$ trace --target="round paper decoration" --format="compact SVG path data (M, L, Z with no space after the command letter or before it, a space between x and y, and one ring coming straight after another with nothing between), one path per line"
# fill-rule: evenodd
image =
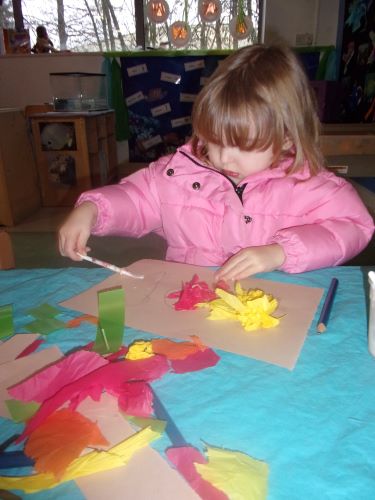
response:
M198 6L198 11L202 21L205 22L213 22L217 21L220 17L222 10L222 6L220 0L200 0Z
M148 2L146 8L146 12L149 20L155 23L162 23L166 21L169 16L170 11L168 3L164 0L158 1L152 0Z
M182 21L176 21L169 27L168 32L170 43L179 48L186 46L190 42L191 36L191 32L190 28L188 24Z
M241 40L248 38L252 32L253 26L251 18L248 16L242 16L238 15L238 16L231 19L229 23L229 29L230 33L234 39Z

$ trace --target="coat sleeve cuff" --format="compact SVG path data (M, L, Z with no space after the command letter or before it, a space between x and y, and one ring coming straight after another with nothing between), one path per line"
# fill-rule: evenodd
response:
M93 192L87 192L80 195L75 205L78 206L84 202L87 201L94 203L97 207L98 213L97 219L95 225L91 228L91 233L98 236L106 234L108 232L112 215L112 210L111 206L109 202L102 194Z
M275 235L272 242L278 244L283 248L285 255L285 259L282 265L279 269L285 272L292 273L299 273L308 270L309 264L307 256L308 254L308 250L300 239L297 234L291 232L287 235L279 233Z

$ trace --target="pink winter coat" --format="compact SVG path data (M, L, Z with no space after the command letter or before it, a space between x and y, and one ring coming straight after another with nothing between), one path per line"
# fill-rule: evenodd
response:
M225 175L206 166L193 156L189 143L172 155L159 160L121 180L119 184L102 187L82 194L77 204L87 200L97 203L99 216L92 233L96 235L117 235L140 237L152 231L164 237L168 243L167 260L206 266L221 266L229 257L246 247L277 243L283 247L286 257L281 269L287 272L296 273L323 267L338 265L358 254L368 243L374 231L373 221L353 187L346 181L325 170L311 178L307 167L296 173L287 175L288 162L284 162L277 167L253 174L242 181L236 186Z

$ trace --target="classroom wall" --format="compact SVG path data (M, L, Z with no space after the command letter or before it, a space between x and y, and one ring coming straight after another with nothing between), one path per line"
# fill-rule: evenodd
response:
M56 72L80 71L85 72L100 72L103 58L100 54L84 54L71 53L67 54L43 54L4 56L0 56L0 107L18 107L23 108L27 105L47 102L51 102L52 95L49 83L49 72ZM337 30L340 0L265 0L264 39L266 43L278 39L282 39L290 45L296 45L296 34L312 33L316 45L336 45Z
M65 54L59 53L54 54L9 55L0 57L0 108L16 108L24 110L25 106L35 104L51 103L53 98L49 80L49 73L58 72L86 72L97 73L102 71L103 56L100 54L79 54L75 53ZM127 141L117 142L117 154L119 163L126 162L128 158L128 146Z
M17 108L24 109L26 105L52 102L52 93L49 80L49 73L56 72L101 72L103 59L101 54L55 53L48 54L12 55L0 56L0 108ZM340 0L265 0L265 14L263 23L264 39L266 43L280 39L292 46L296 44L296 35L302 33L312 33L316 45L336 45L337 30ZM118 143L118 154L120 162L127 159L127 142Z
M332 45L337 46L337 37L341 36L338 30L340 5L343 0L320 0L318 8L317 24L315 44L318 45Z
M9 55L0 57L0 108L8 107L12 107L24 109L26 105L52 102L52 93L49 80L49 73L56 72L101 72L101 68L103 57L99 54L76 54L72 53L66 54L60 53L56 54Z
M100 72L103 58L100 54L84 54L71 53L67 54L43 54L4 56L0 56L0 107L18 107L23 108L29 104L37 104L52 101L52 95L49 83L49 73L54 72L80 71L85 72ZM312 33L316 45L336 45L338 18L340 0L265 0L264 35L264 41L268 43L273 40L282 39L290 45L296 45L296 34Z
M314 45L336 45L337 32L340 0L265 0L264 37L264 42L269 43L281 40L292 46L296 45L296 38L298 34L311 34L312 36Z

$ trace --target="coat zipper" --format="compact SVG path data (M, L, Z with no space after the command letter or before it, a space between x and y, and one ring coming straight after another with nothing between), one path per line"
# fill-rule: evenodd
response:
M246 187L247 183L242 184L241 186L236 184L227 176L221 172L220 172L200 163L194 159L184 152L182 151L177 151L198 166L209 170L218 174L222 176L230 182L235 192L239 198L242 204L243 204L243 202L242 198L243 192Z

